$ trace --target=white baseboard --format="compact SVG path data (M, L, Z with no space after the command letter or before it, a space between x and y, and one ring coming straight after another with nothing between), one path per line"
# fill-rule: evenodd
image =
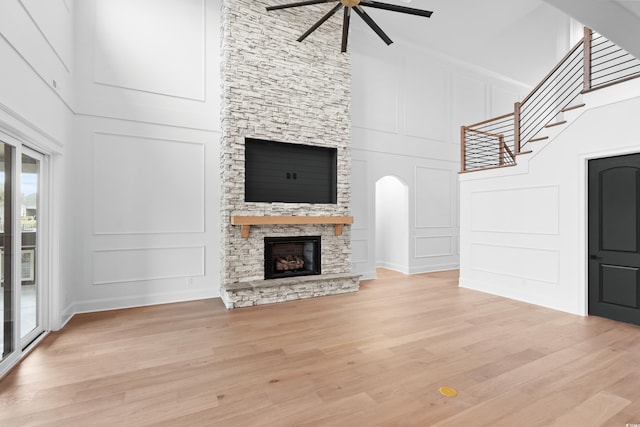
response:
M376 272L374 271L368 271L363 273L358 273L362 276L360 278L361 281L366 280L372 280L376 279Z
M382 261L378 261L376 264L377 269L378 268L383 268L388 269L399 272L403 274L410 274L409 272L409 268L406 266Z
M58 323L59 327L55 328L52 329L54 330L60 330L66 326L66 325L72 318L76 312L75 303L70 303L64 310L61 314L59 318Z
M74 307L74 314L104 311L130 308L155 305L207 299L219 298L218 292L211 290L196 290L189 292L184 291L173 293L145 295L130 296L105 299L100 299L80 301L75 302Z
M442 271L456 270L460 268L458 263L451 263L449 264L442 264L431 266L412 267L409 274L413 275L416 274L430 273Z
M572 310L559 304L550 303L538 300L522 295L516 295L512 292L495 286L489 283L481 282L476 280L459 277L459 286L463 288L514 300L567 313L582 316L586 315L585 313L581 313L576 310Z

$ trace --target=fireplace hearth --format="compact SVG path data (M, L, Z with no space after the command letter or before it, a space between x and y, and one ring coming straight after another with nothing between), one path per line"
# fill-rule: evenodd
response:
M265 261L264 275L265 279L274 279L278 278L321 274L321 236L297 236L295 237L264 237L264 246Z

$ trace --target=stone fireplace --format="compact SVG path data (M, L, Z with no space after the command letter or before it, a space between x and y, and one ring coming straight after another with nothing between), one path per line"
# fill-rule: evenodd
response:
M358 291L359 276L351 273L350 214L350 186L351 164L350 141L350 57L340 52L341 21L337 18L329 21L301 44L295 40L325 13L327 5L322 5L268 12L265 8L274 2L263 0L222 0L222 78L223 84L221 158L223 194L221 202L222 231L221 296L228 309L340 293ZM245 142L247 138L336 149L337 156L336 203L246 202L245 197ZM265 239L299 238L311 236L319 238L319 274L282 274L275 278L265 280Z

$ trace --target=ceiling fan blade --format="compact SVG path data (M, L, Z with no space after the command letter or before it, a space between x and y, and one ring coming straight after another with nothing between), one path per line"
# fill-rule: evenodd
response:
M375 31L384 42L388 45L392 44L393 42L384 32L373 20L360 6L354 6L353 8L360 17Z
M343 29L342 34L342 39L341 52L344 53L347 51L348 38L350 21L350 12L351 8L349 7L344 7Z
M360 2L360 6L364 6L374 8L392 11L410 14L414 15L423 16L428 18L432 16L432 11L423 10L419 9L402 6L383 3L371 0L363 0Z
M304 1L286 4L266 7L267 12L268 11L282 9L298 7L323 3L327 3L337 1L335 0L306 0L308 1Z
M341 3L340 2L332 9L318 21L302 35L299 37L297 41L301 42L331 17L342 7L343 7Z

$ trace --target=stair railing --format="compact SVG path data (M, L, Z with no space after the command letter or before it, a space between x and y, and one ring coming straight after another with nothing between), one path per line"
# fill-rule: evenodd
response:
M467 126L461 126L461 172L467 172L515 165L517 156L530 152L528 145L540 139L535 137L546 127L581 94L635 78L640 77L640 61L610 41L586 27L583 37L540 83L521 101L514 104L514 112Z

